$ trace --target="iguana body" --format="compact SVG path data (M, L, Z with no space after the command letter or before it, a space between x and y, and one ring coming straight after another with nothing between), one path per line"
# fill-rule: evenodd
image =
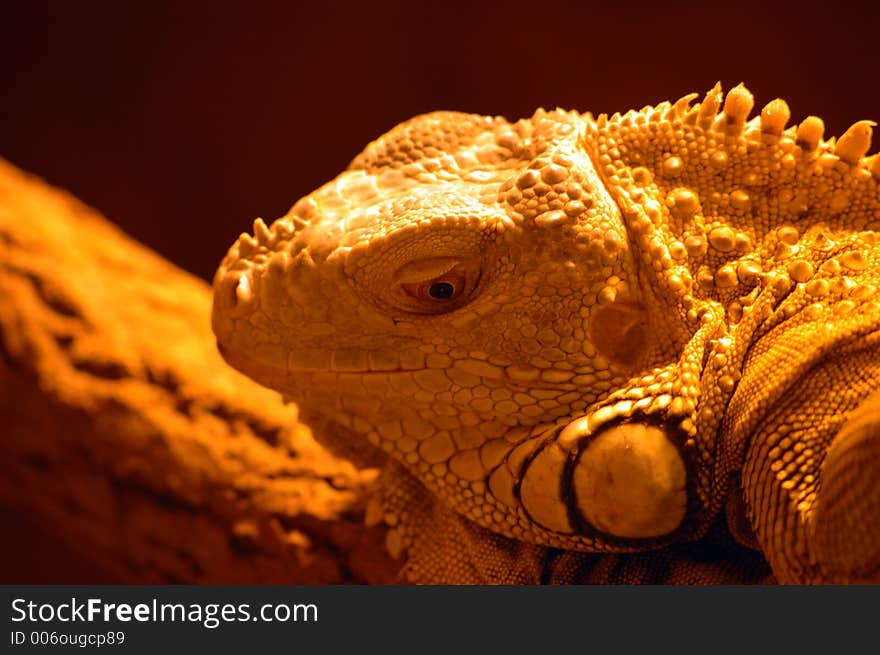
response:
M269 228L260 220L233 245L215 277L214 331L230 364L294 399L320 439L360 463L385 467L370 514L389 525L389 548L407 556L407 573L413 581L497 582L546 580L546 553L634 553L701 538L721 515L739 540L760 548L780 582L880 581L880 395L871 396L880 381L880 157L867 158L872 123L858 122L837 140L822 141L823 123L814 116L787 130L788 106L776 99L751 121L752 95L741 85L723 97L717 86L696 106L693 96L613 117L543 110L512 125L503 119L444 112L415 117L369 145L338 178L301 200Z

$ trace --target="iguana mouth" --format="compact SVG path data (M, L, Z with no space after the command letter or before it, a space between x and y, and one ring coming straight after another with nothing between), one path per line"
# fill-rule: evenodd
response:
M252 377L260 377L274 381L287 377L301 379L308 376L333 374L341 378L352 377L372 377L415 374L429 376L433 370L437 376L443 374L444 370L457 369L484 379L503 383L512 389L554 389L577 390L587 381L573 371L566 375L560 369L558 377L550 379L546 375L540 378L538 370L525 366L514 366L501 367L477 360L459 360L444 368L428 365L411 360L395 367L379 365L370 360L368 364L356 365L350 359L350 350L330 350L306 349L295 351L285 350L281 347L267 348L253 355L247 355L218 341L218 350L230 365ZM364 353L360 357L366 364L369 354Z
M276 376L288 374L302 376L302 375L328 373L342 376L349 375L365 376L384 375L399 373L412 373L428 369L424 367L406 367L369 369L365 368L334 368L333 363L333 351L300 351L289 358L283 356L274 358L277 362L273 362L268 358L245 355L238 351L222 344L218 341L218 350L225 360L236 369L245 371L249 374L257 369L274 372ZM294 364L286 366L286 361Z

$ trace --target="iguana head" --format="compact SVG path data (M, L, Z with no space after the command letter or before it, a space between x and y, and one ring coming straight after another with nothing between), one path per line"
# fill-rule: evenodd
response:
M365 463L392 456L459 513L499 533L545 545L596 550L637 548L694 533L702 523L694 518L718 509L714 436L735 382L733 356L725 359L732 298L729 287L752 285L753 299L770 297L792 277L773 279L776 269L748 258L756 243L772 237L787 216L775 216L766 225L724 219L756 204L755 188L781 173L740 164L757 149L793 170L813 161L822 130L811 124L783 135L788 108L777 104L746 125L751 96L733 91L719 116L720 91L716 88L695 108L692 97L612 118L542 110L521 122L441 111L411 119L369 145L339 177L308 195L269 227L260 220L231 247L216 275L213 324L221 351L233 366L293 399L320 439Z

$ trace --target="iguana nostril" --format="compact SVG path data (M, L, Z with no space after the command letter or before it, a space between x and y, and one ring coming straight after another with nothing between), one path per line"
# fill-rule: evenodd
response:
M236 284L233 296L233 305L248 305L252 302L254 297L251 278L248 272L246 272L239 275L237 284Z
M231 317L238 318L248 313L255 301L255 296L253 281L250 271L226 272L217 284L215 299L218 308L228 312Z
M227 282L224 286L222 299L230 308L234 309L237 305L238 301L237 294L237 288L238 284L237 280L232 280L231 284Z
M659 427L638 423L624 423L601 432L582 452L572 475L576 507L584 519L594 528L609 535L627 538L646 538L657 537L670 533L680 525L685 516L687 507L686 470L679 452Z

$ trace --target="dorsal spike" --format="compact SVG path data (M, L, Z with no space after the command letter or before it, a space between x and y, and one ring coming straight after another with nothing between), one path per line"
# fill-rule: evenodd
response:
M672 111L672 106L668 101L664 101L652 108L648 113L648 120L651 122L656 122L664 118L668 120L670 112Z
M708 128L716 115L719 107L721 103L721 99L723 94L720 82L717 82L715 86L709 91L708 91L704 100L700 106L698 114L698 121L701 127Z
M824 132L824 123L821 118L814 116L808 116L799 126L797 130L796 143L803 149L809 152L815 150L822 139Z
M739 133L748 117L754 105L754 98L751 92L741 83L729 91L726 97L723 110L728 133Z
M786 102L780 98L776 98L768 103L762 110L760 118L761 126L761 131L763 134L777 137L781 136L790 117L790 110Z
M834 153L843 161L850 164L856 164L867 152L870 148L872 136L872 127L876 126L875 121L863 120L855 123L839 138L835 147Z
M700 95L696 93L690 93L677 100L674 104L672 109L677 117L683 117L690 109L691 103Z

